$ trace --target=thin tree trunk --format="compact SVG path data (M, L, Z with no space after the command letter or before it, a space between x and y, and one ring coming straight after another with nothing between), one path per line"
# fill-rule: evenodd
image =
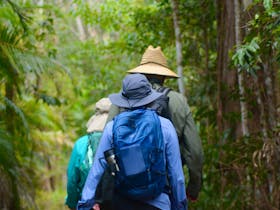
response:
M276 113L276 120L279 121L280 121L280 74L277 73L279 66L278 68L277 64L273 63L272 66L273 64L273 71L272 76L274 83L273 81L274 92ZM280 145L280 142L279 143ZM280 203L280 200L279 201Z
M243 136L249 136L248 121L248 110L247 105L245 101L245 97L244 82L244 75L239 66L237 70L238 78L238 83L240 98L241 119L241 124L242 132ZM235 33L236 43L237 49L238 49L241 43L240 22L240 18L241 14L240 11L240 7L239 0L234 0L235 14Z
M260 89L259 84L258 86L259 82L257 78L254 80L257 87L255 91L257 104L258 104L260 112L259 113L260 125L262 130L262 134L264 139L267 139L267 124L265 119L265 115L264 104L261 96Z
M39 0L38 2L38 6L41 7L43 7L44 3L44 0ZM39 11L40 14L43 15L44 11L42 8L40 8Z
M209 43L208 22L207 20L208 16L206 15L209 8L208 3L209 2L202 2L201 5L201 9L204 14L205 12L205 15L203 15L203 20L202 18L203 26L203 33L205 48L205 53L204 76L207 78L209 78L211 73L209 71ZM207 131L207 137L208 141L212 141L211 135L209 131ZM206 127L208 128L210 123L209 122L211 121L209 117L207 117L206 120ZM211 98L212 97L209 92L208 90L207 92L207 97ZM210 144L213 142L209 142Z
M218 46L217 51L217 87L218 85L217 100L217 117L218 129L221 136L221 142L225 134L229 140L230 139L235 140L241 136L242 136L241 129L241 124L238 122L234 122L233 119L226 117L229 115L236 114L240 113L240 103L231 96L235 94L237 87L238 89L237 72L233 69L231 69L230 64L229 52L231 51L236 44L235 33L235 23L234 2L231 0L217 0L217 6L218 10L217 17L217 35L218 39L217 42Z
M267 108L268 106L267 111L268 119L269 129L272 130L276 127L276 121L275 116L276 118L276 112L273 100L273 94L274 96L273 89L273 80L271 75L272 69L271 71L272 65L271 67L270 62L269 60L265 62L263 66L264 74L264 82L266 94Z
M51 190L54 191L55 191L56 188L55 185L56 187L55 182L55 177L52 175L50 175L49 180L49 185ZM47 157L47 168L50 173L53 169L52 166L52 162L50 157Z
M173 21L175 34L176 42L176 54L177 68L178 76L180 77L178 80L178 85L180 93L184 95L185 93L184 83L183 74L182 58L183 59L182 53L182 49L181 34L179 23L179 13L178 4L177 0L171 0L171 5L173 9Z
M76 18L77 28L79 32L79 36L80 40L84 41L86 38L86 34L82 21L80 17L79 16Z
M220 137L220 145L224 145L230 140L235 141L240 135L240 124L226 116L231 115L234 113L240 113L240 109L239 102L235 100L231 97L232 95L238 87L237 82L237 72L230 68L230 64L229 51L236 45L235 32L235 21L234 2L231 0L217 0L217 45L217 83L218 88L217 103L217 117L218 129ZM225 157L225 151L222 149L220 149L219 154L219 160L221 161L220 168L221 178L220 191L220 195L221 200L224 199L225 194L228 181L226 176L226 172L222 163ZM220 205L220 209L224 209L224 205Z

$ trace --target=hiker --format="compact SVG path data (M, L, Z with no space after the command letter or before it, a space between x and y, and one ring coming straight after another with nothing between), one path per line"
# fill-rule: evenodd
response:
M169 210L182 210L187 208L187 203L183 171L178 140L175 128L169 120L160 116L153 110L147 108L148 105L159 98L162 94L152 89L150 84L145 76L141 74L130 74L124 78L121 92L116 94L111 94L109 97L112 103L127 110L117 116L105 126L104 132L97 150L93 164L86 181L82 194L82 198L78 203L78 210L100 209L98 204L95 199L95 194L97 186L105 169L111 163L113 163L115 183L114 196L112 203L115 210L156 210L160 209ZM114 159L107 162L105 156L106 152L111 151L113 146L115 152ZM151 147L153 152L149 151Z
M102 98L96 103L95 108L95 114L91 117L87 123L87 134L81 137L75 142L70 159L68 166L67 173L67 196L65 204L71 209L76 209L78 201L81 197L82 190L87 177L89 171L93 161L93 156L94 156L105 125L111 103L108 98Z
M186 97L179 93L173 90L170 90L167 95L169 98L169 105L168 103L170 119L175 127L179 142L183 165L186 165L188 169L189 177L186 190L188 199L192 201L196 201L202 186L202 177L203 155L203 151L201 141L195 124L192 115L189 105L188 105ZM165 80L179 77L176 73L169 69L166 59L160 47L155 47L149 46L143 54L140 65L128 71L129 74L139 73L144 74L148 79L151 84L153 89L158 90L162 88ZM120 108L113 104L110 109L107 122L113 119L113 117L120 113ZM101 195L100 202L108 201L109 200L104 193L99 195ZM104 181L109 182L108 180L104 180Z

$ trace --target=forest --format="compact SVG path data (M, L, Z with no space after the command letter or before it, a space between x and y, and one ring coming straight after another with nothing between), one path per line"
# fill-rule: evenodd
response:
M202 141L204 153L203 186L197 201L189 203L189 210L207 209L224 210L238 209L275 210L280 209L280 42L280 0L274 0L139 0L0 0L0 206L0 210L48 210L69 209L64 205L66 194L67 166L73 145L78 138L86 133L86 122L94 113L94 105L101 98L120 91L122 78L127 74L127 70L139 65L144 50L150 45L155 47L160 46L167 58L169 67L177 72L180 78L167 80L165 85L184 94L187 98Z

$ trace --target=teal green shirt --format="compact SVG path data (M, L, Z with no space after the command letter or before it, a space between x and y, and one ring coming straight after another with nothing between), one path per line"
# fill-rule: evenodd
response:
M94 132L81 137L75 142L75 143L73 148L68 166L67 173L67 192L66 205L70 208L75 209L79 200L81 197L82 190L84 186L88 173L91 167L96 150L100 139L102 135L102 132Z

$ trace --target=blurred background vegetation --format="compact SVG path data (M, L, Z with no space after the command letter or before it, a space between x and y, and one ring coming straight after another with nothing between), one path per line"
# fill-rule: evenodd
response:
M0 199L0 209L52 210L65 209L64 200L66 193L66 169L74 141L86 132L86 122L94 112L94 103L108 94L119 91L122 79L128 70L139 64L142 54L148 45L161 46L168 60L169 66L181 75L181 80L168 80L167 85L187 96L203 142L205 157L203 187L198 202L189 204L189 209L280 209L280 73L279 69L280 53L280 4L278 0L187 0L117 0L0 0Z

